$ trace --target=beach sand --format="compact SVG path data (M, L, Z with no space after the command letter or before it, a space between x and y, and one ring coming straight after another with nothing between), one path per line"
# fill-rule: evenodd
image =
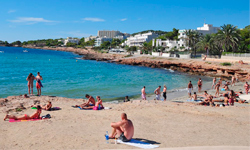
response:
M206 146L224 146L224 149L233 148L238 149L232 146L241 146L242 150L250 147L250 107L249 103L243 104L236 103L235 106L217 107L203 106L199 106L187 101L187 95L176 95L176 97L164 102L151 100L147 101L135 100L125 103L104 103L104 107L110 107L113 109L96 111L92 110L80 110L70 106L82 103L82 99L73 99L58 97L41 96L39 97L33 96L30 98L24 98L20 96L16 96L8 97L8 102L3 103L0 109L0 118L3 119L7 110L16 108L21 103L27 108L23 111L17 113L13 111L9 113L18 115L27 114L31 114L35 111L29 107L35 100L39 100L41 104L45 104L47 100L51 100L54 107L60 107L63 109L56 111L42 111L42 115L50 114L53 118L44 120L23 122L15 122L11 123L7 121L0 121L0 149L138 149L138 148L122 144L114 144L114 140L110 140L110 144L106 144L104 135L106 131L111 132L110 122L120 121L120 116L123 112L127 113L128 118L132 120L135 128L134 138L147 140L160 146L159 148L197 147ZM231 89L238 91L243 89L243 83L239 83ZM214 95L214 89L207 92ZM210 147L204 147L199 149L205 149Z

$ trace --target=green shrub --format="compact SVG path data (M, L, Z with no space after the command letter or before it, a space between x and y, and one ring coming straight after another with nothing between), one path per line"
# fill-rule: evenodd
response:
M231 66L231 63L227 62L224 62L219 65L226 66Z

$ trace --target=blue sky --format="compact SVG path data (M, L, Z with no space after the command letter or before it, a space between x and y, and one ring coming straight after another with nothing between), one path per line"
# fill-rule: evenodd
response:
M171 31L172 28L183 29L195 29L203 25L205 19L207 24L212 24L215 26L220 26L224 24L232 24L242 28L249 25L249 0L239 0L235 1L231 0L161 0L71 0L21 0L1 0L0 7L0 40L12 42L18 40L22 41L52 38L80 37L86 37L90 35L97 35L97 30L118 30L122 32L131 33L152 29L157 30Z

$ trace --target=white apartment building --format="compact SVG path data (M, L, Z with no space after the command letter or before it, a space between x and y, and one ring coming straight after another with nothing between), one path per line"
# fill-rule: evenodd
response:
M107 41L111 42L112 40L112 38L104 37L98 37L97 39L96 37L95 43L95 47L97 47L101 46L102 43L106 41Z
M140 46L142 46L144 42L148 42L152 40L153 39L158 37L158 34L153 33L151 32L147 32L149 33L142 34L138 34L134 36L128 37L126 41L125 40L125 45L128 45L129 47L134 46L142 47Z
M61 42L64 42L65 47L68 42L73 43L74 43L78 44L80 40L80 39L77 38L67 37L68 38Z
M165 50L170 51L171 49L177 47L175 48L180 48L181 47L178 43L178 41L174 40L164 40L158 39L154 39L153 38L152 43L153 48L155 46L156 47L160 46L165 48Z
M215 33L217 33L220 28L221 27L213 27L213 25L212 24L208 24L204 23L203 27L197 27L197 28L196 32L197 31L203 35ZM188 48L186 45L185 40L187 37L185 33L186 30L179 30L179 35L178 37L179 41L178 43L180 47L183 46L186 48Z
M91 36L93 35L90 36L85 38L84 41L87 42L89 41L97 38L97 36Z
M97 33L98 37L102 37L113 38L117 36L121 35L123 34L119 31L117 31L111 30L113 31L105 30L101 30L103 31L98 31L98 35Z

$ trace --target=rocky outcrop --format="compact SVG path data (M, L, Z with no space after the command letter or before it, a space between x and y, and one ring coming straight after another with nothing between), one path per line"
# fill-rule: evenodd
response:
M144 58L145 59L137 58L133 58L129 59L118 59L113 62L115 62L120 64L133 65L144 66L154 68L165 68L174 70L188 73L190 74L208 76L215 77L219 77L231 79L231 76L236 75L238 76L239 80L243 81L247 80L247 79L250 74L250 73L241 69L232 67L227 67L221 66L218 64L207 64L206 62L200 61L196 61L194 60L190 62L186 62L189 60L155 60Z

